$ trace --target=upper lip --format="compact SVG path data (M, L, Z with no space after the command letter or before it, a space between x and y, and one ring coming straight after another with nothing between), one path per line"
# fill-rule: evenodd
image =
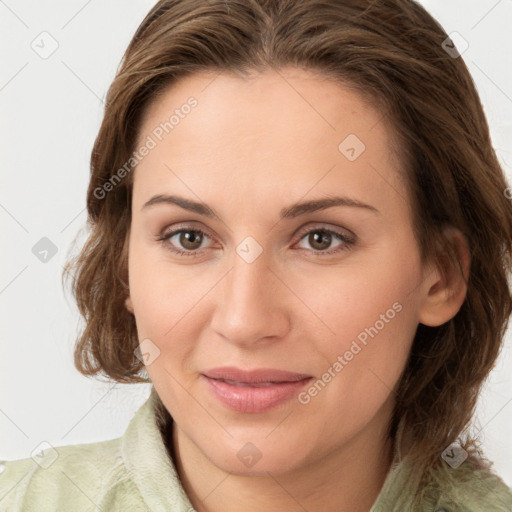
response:
M295 382L311 378L311 375L276 369L261 368L249 370L244 370L234 367L220 367L203 371L202 374L208 378L245 383Z

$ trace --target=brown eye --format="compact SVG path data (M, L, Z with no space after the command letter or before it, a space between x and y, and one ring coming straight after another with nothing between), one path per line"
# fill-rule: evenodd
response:
M309 247L301 246L302 249L308 249L318 256L328 255L341 252L352 248L355 243L355 239L343 233L323 228L314 228L302 233L300 240L300 244L306 242ZM335 241L339 243L333 249L332 246Z
M304 232L300 238L300 243L307 242L308 247L300 247L311 252L316 256L326 256L351 249L356 242L355 238L340 232L324 228L317 228ZM182 227L161 235L156 239L161 242L166 249L176 254L183 256L199 256L205 247L201 247L206 239L213 240L208 234L201 230ZM332 248L332 244L337 242L339 243Z
M332 235L325 231L313 231L308 236L308 240L311 246L315 250L319 250L321 251L327 249L331 245L332 241Z
M179 236L178 240L180 245L185 249L193 251L199 249L201 245L203 238L203 234L199 231L185 230L181 230L183 231L178 232Z
M156 239L163 244L164 248L174 253L185 256L197 256L202 244L205 239L211 239L207 234L200 230L195 229L181 228L162 234Z

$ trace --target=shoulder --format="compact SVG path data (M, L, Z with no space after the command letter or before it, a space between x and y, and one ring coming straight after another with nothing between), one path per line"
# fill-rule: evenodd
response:
M417 512L512 512L512 491L502 480L487 467L477 461L467 460L455 469L444 462L427 471L426 478L421 485L417 480L410 478L412 473L411 468L406 461L394 464L385 482L380 495L372 508L370 512L399 512L413 510Z
M512 512L512 490L489 468L468 460L456 469L446 466L437 476L437 486L441 490L440 499L446 502L446 512L453 510L459 512Z
M133 486L124 467L121 452L121 438L96 443L72 445L57 447L49 447L41 453L29 458L3 462L4 469L0 477L0 510L42 511L69 508L77 510L90 508L93 504L97 506L108 494L112 495L120 491L126 494L127 488Z
M163 405L154 391L135 414L122 437L116 439L94 443L63 446L48 449L40 455L29 458L4 462L4 470L0 475L0 511L17 512L51 512L69 510L100 510L112 512L147 512L157 510L193 510L166 447L160 426L164 424L161 412Z

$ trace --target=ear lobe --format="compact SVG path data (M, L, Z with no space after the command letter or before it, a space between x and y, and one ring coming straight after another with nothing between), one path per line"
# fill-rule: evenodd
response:
M134 310L132 301L130 296L128 296L125 300L125 305L128 311L132 314L134 314Z
M418 322L428 326L439 326L453 318L460 309L466 297L470 268L470 255L469 246L465 236L458 230L454 228L448 228L443 231L445 237L454 248L459 264L453 262L445 251L438 255L435 266L423 283L423 299Z

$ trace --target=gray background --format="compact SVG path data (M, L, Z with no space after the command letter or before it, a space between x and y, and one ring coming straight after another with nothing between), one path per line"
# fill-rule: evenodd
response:
M1 228L0 275L1 347L0 370L0 459L27 458L44 440L55 446L101 441L122 435L131 417L148 396L149 385L116 385L103 383L81 376L73 367L73 345L81 321L71 295L61 288L61 272L74 237L83 242L86 218L85 197L89 174L88 164L91 149L101 121L103 100L128 42L154 1L88 0L35 2L7 0L0 2L1 65L0 70L0 216ZM512 0L422 0L422 4L441 22L447 32L457 32L470 44L463 55L477 86L489 121L493 143L510 179L512 175L512 40ZM479 434L488 457L495 462L495 468L508 485L512 487L512 336L509 329L505 347L480 399L473 429ZM47 248L47 237L57 252L52 256L51 247L45 263L35 256L33 246Z

